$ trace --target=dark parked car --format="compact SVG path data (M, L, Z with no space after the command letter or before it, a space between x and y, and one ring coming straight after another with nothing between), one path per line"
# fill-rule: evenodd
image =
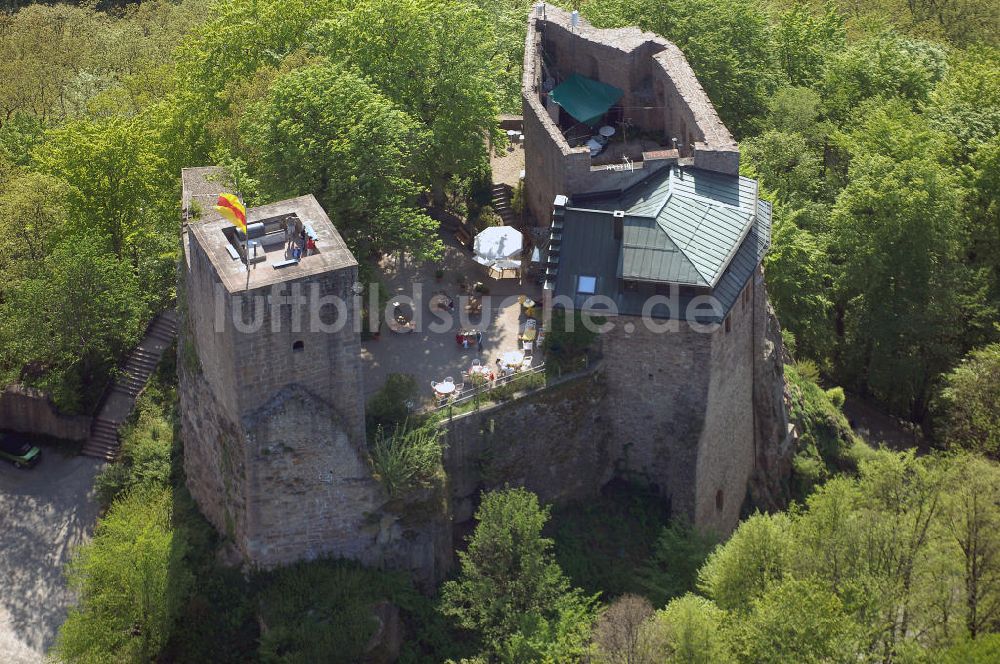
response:
M28 468L34 466L39 460L41 456L41 452L39 448L31 444L22 438L10 434L6 435L0 434L0 458L9 461L19 468Z

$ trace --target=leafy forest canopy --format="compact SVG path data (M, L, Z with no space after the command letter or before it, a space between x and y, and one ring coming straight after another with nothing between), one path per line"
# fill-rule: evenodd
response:
M110 512L70 574L84 601L65 626L59 652L69 660L90 661L98 651L146 661L162 652L179 661L246 659L307 661L308 635L293 623L297 605L274 602L275 631L259 642L251 604L290 588L339 587L346 607L367 592L390 595L420 627L411 661L467 657L511 661L841 661L995 661L1000 614L997 470L1000 388L1000 5L989 0L589 0L572 6L598 27L638 25L677 43L740 146L742 174L757 178L775 209L772 247L765 263L768 290L796 364L788 374L814 455L796 458L798 505L788 513L753 516L719 549L678 525L652 528L643 549L643 575L612 588L582 578L586 560L567 558L568 537L547 537L549 513L529 495L513 490L485 500L459 576L444 587L435 607L396 577L373 580L357 569L291 571L261 580L258 592L214 566L203 529L180 524L198 520L171 465L172 388L149 398L126 440L127 464L102 478ZM487 145L503 145L497 114L519 112L525 20L532 3L518 0L154 0L149 2L27 3L6 0L0 14L0 385L18 381L44 388L65 412L91 411L123 351L135 344L150 317L175 300L181 167L222 163L235 174L249 206L312 192L359 258L404 251L425 260L442 251L429 203L469 214L490 186ZM853 447L838 407L844 396L815 385L821 376L922 427L934 445L985 454L917 457ZM141 553L149 565L127 579L114 561ZM349 643L323 642L327 652L358 647L371 625L358 623ZM348 619L328 601L313 629ZM503 605L491 589L510 582L516 604ZM115 603L102 604L107 586L122 589ZM220 618L205 608L222 603L231 608ZM123 638L139 624L142 639Z

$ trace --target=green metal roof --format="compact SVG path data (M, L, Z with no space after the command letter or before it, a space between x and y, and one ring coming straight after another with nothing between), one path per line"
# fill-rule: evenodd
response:
M614 299L621 313L639 314L643 299L635 293L621 291L619 280L677 284L691 288L690 293L711 291L727 312L769 246L771 207L766 201L757 201L757 183L751 179L681 166L658 172L626 191L582 196L585 202L572 201L563 216L564 226L555 293L576 298L576 277L583 274L597 276L598 293ZM613 210L624 210L621 238L615 238Z
M586 203L587 207L606 211L621 210L625 212L623 243L618 275L622 279L684 284L710 288L716 284L751 225L756 201L756 182L746 178L679 166L656 173L621 195Z

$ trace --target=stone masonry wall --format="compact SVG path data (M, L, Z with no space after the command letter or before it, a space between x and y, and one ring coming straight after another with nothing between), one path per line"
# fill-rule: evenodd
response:
M471 519L481 491L501 488L507 484L526 487L537 494L543 503L561 503L594 496L613 475L614 461L607 444L609 420L602 406L606 389L600 370L570 380L561 384L494 407L465 414L443 424L446 433L445 468L447 473L454 521L459 524Z
M364 443L364 408L360 359L360 336L353 326L355 299L351 289L357 279L357 267L351 267L283 283L280 292L269 287L250 291L242 310L243 322L254 321L255 331L244 333L235 328L231 315L227 317L227 332L233 341L231 348L236 355L233 391L237 394L239 412L244 415L266 405L283 386L294 383L304 386L333 406L356 446ZM335 298L346 305L341 313L331 304L324 306L316 322L312 320L312 306L304 304L296 307L286 303L276 307L270 298L291 295L296 287L303 298ZM324 330L319 324L334 326L338 319L346 322L337 330ZM301 350L296 350L296 343L301 343Z
M443 490L416 496L416 503L391 505L384 487L373 477L366 459L351 442L345 427L328 404L298 385L281 390L267 406L245 420L249 457L249 512L248 557L266 567L329 555L354 559L371 566L401 569L411 572L417 579L429 584L443 577L450 563L450 528Z
M246 502L247 488L247 474L244 438L239 425L232 419L203 374L184 362L183 351L179 350L180 358L178 362L181 428L184 447L183 461L188 488L203 514L219 533L230 540L245 555L244 544L248 530Z
M753 422L753 355L759 342L755 335L760 332L754 326L753 278L746 287L747 300L741 295L729 313L729 330L723 324L711 335L712 345L707 371L710 375L705 410L705 423L699 442L694 488L695 502L694 522L702 528L714 531L723 536L728 535L738 522L741 508L746 497L748 480L755 463L754 451L755 445ZM755 291L759 297L763 292L762 288Z
M6 386L0 393L0 429L7 429L24 433L49 436L65 440L85 440L89 435L92 419L87 415L69 415L60 413L47 394L39 390L17 384Z
M522 88L525 146L526 202L536 223L547 224L554 196L622 189L650 174L649 163L628 174L591 168L589 151L585 146L571 148L539 96L542 82L542 52L550 73L564 78L576 73L619 87L624 94L620 103L628 119L638 128L663 134L664 139L677 138L682 145L681 156L691 158L697 167L733 174L738 172L739 154L737 145L722 122L679 48L661 37L635 28L596 29L581 19L576 29L570 25L570 13L554 7L546 7L544 20L532 13L528 23Z
M604 408L610 420L612 441L622 474L654 485L670 502L673 511L694 520L694 486L699 440L703 430L710 379L709 366L712 350L711 334L697 333L684 322L673 322L674 330L658 333L647 328L639 318L618 317L609 320L615 326L601 337L608 393ZM654 321L659 324L670 324L666 321Z

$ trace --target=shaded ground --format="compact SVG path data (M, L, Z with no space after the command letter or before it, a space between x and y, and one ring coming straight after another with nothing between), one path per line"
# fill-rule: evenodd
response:
M911 448L917 448L922 451L926 451L926 444L920 435L918 427L912 426L879 410L874 406L854 395L848 393L842 410L850 423L852 429L870 445L876 448L883 444L894 450L903 450Z
M66 457L50 448L43 448L43 458L34 469L20 470L0 461L0 659L6 664L24 664L44 661L43 653L50 648L72 598L66 586L63 568L74 547L88 539L98 513L93 487L94 478L104 462L80 456Z
M390 302L395 297L421 294L416 332L401 334L393 332L384 325L379 339L362 343L362 359L366 399L382 386L388 373L407 373L416 377L423 398L432 399L431 380L440 381L449 376L461 382L461 372L468 369L477 356L484 364L493 363L501 353L519 348L518 334L524 319L517 297L522 294L540 300L541 292L535 284L522 284L516 279L495 280L487 277L484 268L472 261L470 252L463 250L452 240L446 239L446 255L439 264L414 264L405 259L401 264L396 258L387 258L381 263L382 278L390 293ZM480 280L490 288L489 297L483 297L482 315L466 314L459 298L462 293L458 284L460 275L469 285ZM475 328L483 331L483 351L480 355L474 345L465 350L455 342L455 333L460 328ZM456 302L455 311L443 321L444 312L431 313L430 300L434 293L443 290ZM441 281L436 281L435 272L439 267L446 271Z

